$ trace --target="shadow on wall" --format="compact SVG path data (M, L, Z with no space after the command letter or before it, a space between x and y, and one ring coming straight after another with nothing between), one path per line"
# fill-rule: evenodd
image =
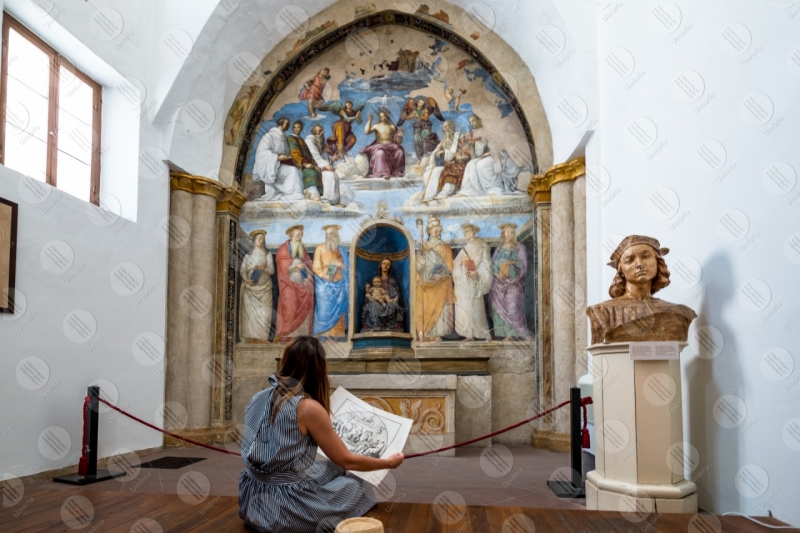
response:
M719 251L703 266L706 272L711 273L710 284L702 297L696 326L693 335L697 335L699 327L710 326L716 328L722 333L724 341L718 353L706 344L706 350L700 348L698 353L687 366L685 383L688 389L685 393L688 403L688 433L684 440L694 445L699 453L699 461L689 477L697 484L699 508L713 512L742 511L744 506L743 496L737 491L734 481L741 462L741 439L744 431L746 414L741 412L737 397L742 398L745 390L744 377L733 331L729 330L723 319L726 309L735 304L735 295L730 256ZM724 508L720 508L720 502L726 502ZM704 339L712 339L710 332ZM724 375L724 387L720 386Z

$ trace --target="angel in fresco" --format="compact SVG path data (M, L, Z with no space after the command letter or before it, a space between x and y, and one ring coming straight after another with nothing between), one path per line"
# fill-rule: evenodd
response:
M326 140L326 150L328 154L334 158L333 161L344 158L347 153L355 144L357 140L356 136L352 131L352 124L354 121L361 125L362 119L361 113L364 107L363 103L354 107L353 102L348 100L343 103L341 100L331 101L317 108L322 111L332 111L340 118L332 125L333 135Z
M433 149L438 143L438 136L432 132L432 123L430 119L431 115L435 116L440 122L444 120L436 100L430 97L420 96L414 99L408 99L403 108L397 125L400 126L407 120L414 120L413 130L414 144L418 162Z
M313 78L305 82L303 87L299 93L299 99L307 101L308 108L311 118L317 117L316 110L324 103L323 91L327 83L330 79L330 69L326 67L320 70Z
M234 144L237 135L240 127L246 116L247 112L257 93L260 87L257 85L251 85L248 89L247 93L236 99L230 111L231 121L230 129L226 133L226 143L230 145Z

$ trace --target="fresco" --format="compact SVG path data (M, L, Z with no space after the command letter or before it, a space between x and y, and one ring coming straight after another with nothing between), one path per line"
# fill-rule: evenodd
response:
M533 314L525 303L533 286L529 265L532 252L530 199L524 192L536 167L535 148L528 140L523 123L498 83L476 59L435 34L392 24L359 31L310 59L283 87L260 118L239 178L248 199L241 211L239 342L285 342L296 335L313 334L335 343L348 341L350 302L355 302L355 332L398 331L410 332L419 343L530 339ZM357 245L358 264L351 265L351 245L366 221L388 216L404 225L414 237L412 243L403 235ZM235 138L258 91L245 87L231 111L230 138ZM412 300L408 286L415 283L416 297ZM407 252L412 246L416 253L413 262ZM351 287L351 268L357 274Z

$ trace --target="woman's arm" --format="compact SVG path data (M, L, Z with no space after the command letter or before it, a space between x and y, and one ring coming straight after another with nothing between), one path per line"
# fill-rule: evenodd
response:
M350 452L337 434L332 425L329 415L317 401L309 398L305 398L298 402L297 413L298 425L302 434L310 434L328 458L339 466L347 470L368 471L395 468L403 462L403 453L395 454L386 459L380 459L354 454Z

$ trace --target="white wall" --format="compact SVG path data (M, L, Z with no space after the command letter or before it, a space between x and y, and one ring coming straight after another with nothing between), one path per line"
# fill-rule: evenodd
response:
M800 523L797 505L798 443L790 438L784 426L800 412L797 359L800 306L793 282L800 268L795 233L800 231L800 185L783 192L764 185L764 170L781 161L800 169L796 146L800 128L797 105L800 70L797 61L800 31L799 4L734 1L659 3L650 1L631 3L492 0L495 31L520 54L535 76L550 124L556 164L569 158L587 130L597 130L586 151L591 183L587 187L588 302L604 300L612 272L604 263L620 236L636 232L655 236L673 250L667 258L673 272L673 284L658 296L692 306L700 315L691 336L703 325L718 329L725 344L715 358L693 346L684 361L686 438L697 448L701 461L693 474L699 486L701 507L718 512L772 513L789 522ZM168 186L164 175L154 176L141 162L164 156L196 175L216 176L222 156L220 127L238 87L227 66L238 53L264 57L281 37L271 25L282 4L273 0L201 3L109 0L100 4L57 0L52 13L60 23L147 95L141 109L139 203L137 222L100 227L89 221L85 205L70 198L33 205L20 198L17 174L4 170L0 176L0 195L21 203L18 286L29 300L27 313L13 321L0 320L0 392L5 405L45 405L45 409L7 410L0 431L0 471L22 474L60 466L39 454L36 443L41 431L51 425L69 426L75 452L79 438L78 410L85 386L97 377L112 380L120 391L120 404L142 414L153 413L163 398L162 363L145 368L132 359L131 342L143 331L164 335L166 251L157 238L158 225L167 213ZM161 438L124 420L104 424L100 452L105 455L123 446L142 448L158 444ZM73 309L87 309L98 319L98 331L90 342L74 345L62 332L63 317ZM145 274L144 289L125 298L110 290L110 272L119 262L135 262ZM48 385L28 392L15 379L17 362L28 356L42 357L51 369ZM40 251L51 240L65 241L75 253L74 265L63 274L51 274L41 266ZM120 37L104 42L92 34L90 21L97 7L117 10L126 25ZM195 99L214 110L210 127L197 132L179 118L181 109ZM765 125L756 126L741 102L754 92L766 94L775 110ZM720 30L734 21L747 26L752 42L744 52L720 45ZM673 95L674 76L689 69L703 77L703 93L695 103L683 92ZM178 29L186 33L195 47L182 61L164 55L163 37ZM707 138L725 146L725 163L715 170L697 159L698 146ZM643 148L627 129L636 117L648 117L658 130L653 147ZM748 411L733 428L714 405L725 395L739 396ZM778 346L791 352L790 369L779 375L761 363L763 354ZM724 228L731 225L730 208L747 216L747 232L737 240ZM762 469L769 477L765 492L756 496L745 482L762 476ZM649 198L662 186L661 195L671 206L664 215ZM303 2L302 6L312 17L331 2ZM661 26L650 12L660 7L661 18L670 15L678 27ZM752 311L755 289L769 302L762 310ZM581 111L582 121L567 120L564 105ZM756 281L743 291L739 288L755 277L770 286L768 296ZM721 40L747 37L736 27ZM703 272L696 280L686 275L699 263ZM152 286L153 290L138 307L132 303ZM472 2L460 1L455 3L467 10ZM85 350L106 334L95 350ZM715 95L698 113L693 109Z
M164 134L140 117L143 109L131 106L121 121L135 125L114 138L126 147L124 158L103 164L129 176L119 184L118 194L137 192L136 222L102 212L82 201L0 166L0 196L20 204L17 258L17 313L0 316L0 401L4 406L0 431L0 473L19 476L78 463L81 440L81 407L87 386L100 379L102 388L118 405L158 424L162 420L155 414L164 397L164 360L157 358L152 365L134 347L141 334L156 342L165 337L166 247L159 239L161 223L168 213L169 184L165 164L142 157L138 163L140 147L148 155L157 155ZM139 16L135 2L111 2L99 5L74 0L55 2L48 14L42 14L42 37L50 41L61 24L120 76L146 78L146 55L139 47ZM126 448L139 450L161 445L162 436L129 420L114 416L104 408L101 412L99 454L105 457ZM92 22L96 9L112 6L123 16L124 30L112 40L103 35ZM104 94L110 102L121 97L109 86ZM76 327L89 326L88 334L80 335ZM116 280L130 274L127 285ZM76 311L82 324L75 327ZM121 123L105 125L112 130ZM26 8L16 1L12 7Z
M718 332L718 348L710 352L695 341L683 354L685 438L699 453L699 462L692 475L698 486L700 507L716 512L735 511L753 515L772 514L791 523L800 524L798 502L800 402L800 300L798 296L800 209L795 173L800 169L800 107L800 3L730 1L659 3L653 1L612 4L598 11L600 132L598 152L589 156L589 167L597 174L599 164L609 173L604 195L588 194L588 240L599 253L589 255L589 305L605 299L614 272L604 264L621 236L634 233L655 236L672 251L666 258L672 272L672 285L657 295L666 300L690 305L698 314L689 337ZM783 173L786 183L781 191L764 172ZM749 109L756 105L775 108L758 119ZM710 166L701 155L709 160L720 145L725 149ZM725 414L727 405L738 409L739 419ZM683 72L686 76L680 88L674 79ZM786 366L779 371L772 370L778 360ZM793 437L786 428L793 419ZM669 22L663 26L652 13Z

